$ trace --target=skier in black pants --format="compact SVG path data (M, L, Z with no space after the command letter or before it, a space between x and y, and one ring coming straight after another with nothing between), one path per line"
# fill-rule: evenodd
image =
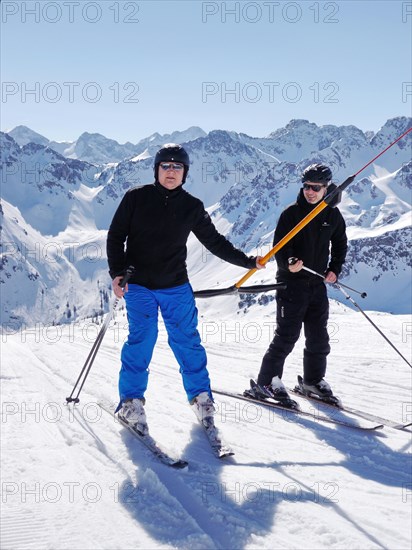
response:
M347 250L346 225L338 208L327 207L319 214L275 255L278 267L277 280L287 284L286 290L277 290L277 324L274 338L264 356L257 381L259 385L265 387L272 397L280 401L291 400L282 381L283 368L285 360L297 341L303 324L305 336L305 344L303 362L303 388L322 397L329 397L333 395L330 386L324 379L326 370L327 356L330 351L327 323L329 314L329 305L325 284L321 278L302 269L305 266L325 275L324 282L335 283L344 263ZM327 187L332 178L331 170L326 166L314 163L305 169L302 176L303 185L296 202L285 209L280 216L274 235L274 246L312 210L323 199L327 192Z

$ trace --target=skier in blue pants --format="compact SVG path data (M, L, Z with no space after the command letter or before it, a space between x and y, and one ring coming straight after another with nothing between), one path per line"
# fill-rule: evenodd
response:
M194 303L192 289L189 282L176 287L165 289L151 290L139 285L130 284L128 291L125 296L127 307L129 327L129 334L127 342L123 346L121 357L122 365L119 382L120 397L124 399L136 397L142 399L147 388L150 362L158 333L157 321L159 308L168 333L168 342L179 364L185 390L190 401L204 391L210 394L210 384L208 372L206 367L207 361L206 354L200 340L200 336L197 330L197 311Z
M249 269L262 267L259 262L260 257L249 257L235 247L217 231L201 201L183 190L190 163L188 154L182 146L174 144L166 144L157 152L154 165L155 183L130 189L123 198L113 218L107 237L107 255L114 293L118 297L125 297L129 324L129 336L122 350L119 383L120 402L118 408L119 416L141 433L147 433L148 429L144 406L144 395L148 383L149 367L158 332L158 310L161 312L168 335L168 341L179 365L187 397L197 417L202 421L213 416L214 410L205 350L202 345L197 327L198 322L196 305L186 269L187 240L191 231L205 247L216 256L233 264ZM133 265L136 269L124 291L119 284L128 265Z

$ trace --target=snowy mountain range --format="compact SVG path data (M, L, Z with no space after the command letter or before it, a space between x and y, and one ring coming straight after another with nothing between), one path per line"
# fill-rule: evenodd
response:
M311 162L324 162L332 168L335 183L339 183L360 169L412 125L412 118L398 117L387 121L376 134L365 133L354 126L318 126L305 120L294 120L263 139L217 129L208 133L195 127L168 135L155 134L136 143L121 145L98 134L85 133L72 143L58 144L23 126L1 135L2 205L1 209L2 247L0 279L2 295L1 324L11 330L27 325L67 322L106 311L110 282L107 272L105 245L107 230L116 207L127 188L153 181L153 156L162 143L181 142L189 152L191 163L186 189L203 200L219 230L246 252L264 254L270 249L275 225L281 210L295 199L299 188L299 174ZM411 311L411 209L412 187L411 134L409 134L363 171L344 194L340 208L347 222L350 247L344 272L345 282L368 293L363 308L404 314ZM192 236L188 244L188 265L194 289L234 284L245 272L210 256ZM273 282L276 266L274 260L250 282ZM247 310L263 300L257 296L247 302ZM331 296L340 300L345 298L331 290Z
M167 142L175 142L182 143L206 135L204 131L196 127L192 127L182 132L174 132L171 134L161 135L157 133L143 139L136 144L128 142L124 144L120 144L115 140L107 138L101 134L84 132L78 139L72 142L67 141L61 142L52 141L27 127L20 125L11 130L8 134L15 140L18 145L22 146L32 143L48 147L68 158L75 159L79 159L97 165L121 161L138 155L152 147L156 148Z

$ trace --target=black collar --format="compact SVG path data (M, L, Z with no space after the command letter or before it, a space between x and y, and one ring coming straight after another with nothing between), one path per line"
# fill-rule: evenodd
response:
M180 186L175 189L171 190L169 190L164 187L157 181L155 181L153 185L162 196L166 198L173 198L177 196L181 193L182 189L182 185L178 185Z

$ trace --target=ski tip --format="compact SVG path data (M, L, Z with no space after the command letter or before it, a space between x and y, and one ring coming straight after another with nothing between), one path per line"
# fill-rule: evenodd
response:
M189 463L187 461L183 460L178 460L170 464L171 466L172 467L176 469L184 469L188 467L189 465Z
M234 451L230 450L224 450L226 451L222 451L218 454L218 458L220 459L223 459L231 457L235 455Z
M401 424L396 424L388 426L396 430L404 431L408 433L412 433L411 429L410 429L412 425L411 423L405 424L399 423Z

